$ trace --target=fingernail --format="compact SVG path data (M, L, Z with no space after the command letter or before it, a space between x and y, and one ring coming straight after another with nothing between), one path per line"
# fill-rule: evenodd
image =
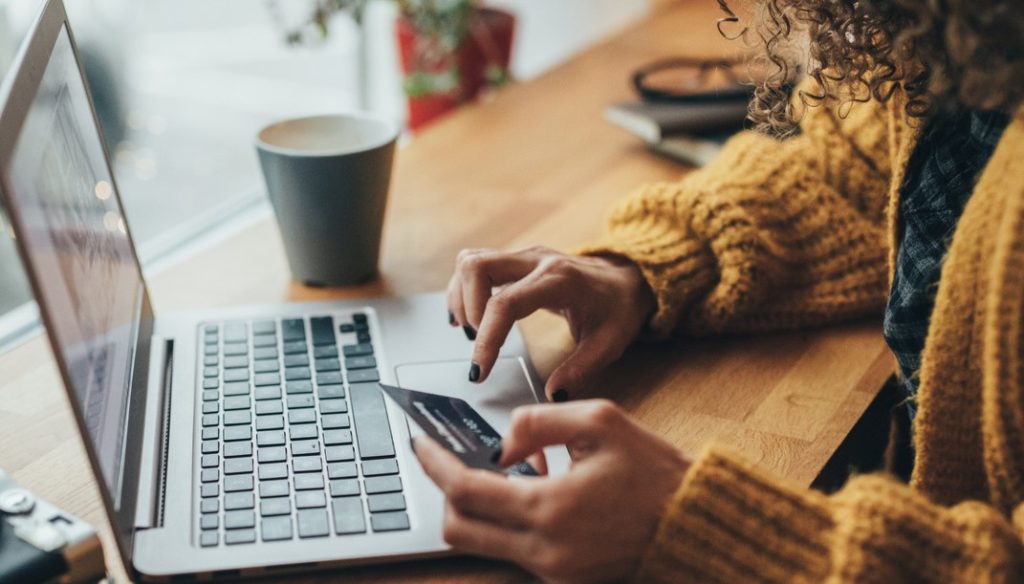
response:
M552 396L553 401L559 403L568 401L569 397L567 391L563 389L558 389Z
M501 459L503 452L503 448L499 445L495 451L492 453L490 461L494 464L498 464Z
M476 340L477 333L475 329L469 325L465 325L461 328L463 328L465 334L468 340L472 341Z
M448 317L449 323L453 327L457 325L453 312L449 311L448 313Z
M476 382L479 380L481 371L480 366L476 362L472 362L470 367L468 379L472 382Z

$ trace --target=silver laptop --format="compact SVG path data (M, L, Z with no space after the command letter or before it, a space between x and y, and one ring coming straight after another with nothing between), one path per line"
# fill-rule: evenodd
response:
M542 393L519 333L513 332L491 377L480 387L465 380L472 345L459 330L446 326L443 296L431 295L354 303L290 304L159 316L153 312L61 1L48 0L0 89L0 192L11 222L127 571L146 580L176 576L233 577L430 557L448 553L441 536L443 498L419 467L410 448L410 429L400 409L382 395L377 381L461 397L474 405L501 432L507 431L511 408L540 400ZM549 461L554 473L568 466L564 448Z

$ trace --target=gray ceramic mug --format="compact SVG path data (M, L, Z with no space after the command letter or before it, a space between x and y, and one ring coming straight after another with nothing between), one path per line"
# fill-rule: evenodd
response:
M275 211L293 278L309 286L334 286L356 284L371 279L377 272L383 222L398 131L395 125L383 120L357 114L340 114L309 117L283 121L266 127L258 135L256 144L269 196Z

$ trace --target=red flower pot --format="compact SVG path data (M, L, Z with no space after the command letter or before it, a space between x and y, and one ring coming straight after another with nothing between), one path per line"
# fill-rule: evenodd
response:
M406 18L399 17L396 30L398 39L401 64L407 81L412 73L440 76L457 74L457 81L448 90L408 93L409 128L415 131L456 108L461 103L475 99L488 85L488 69L495 68L507 73L510 64L515 28L515 16L508 12L490 8L479 8L474 11L467 34L453 54L445 54L431 46L431 39L420 34Z

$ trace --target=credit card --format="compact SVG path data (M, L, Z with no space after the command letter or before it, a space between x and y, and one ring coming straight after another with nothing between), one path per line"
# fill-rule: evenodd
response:
M451 452L467 466L501 473L536 477L538 473L529 463L521 462L506 469L490 461L500 444L501 437L485 419L465 401L461 399L380 384L384 392L401 407L422 431Z

